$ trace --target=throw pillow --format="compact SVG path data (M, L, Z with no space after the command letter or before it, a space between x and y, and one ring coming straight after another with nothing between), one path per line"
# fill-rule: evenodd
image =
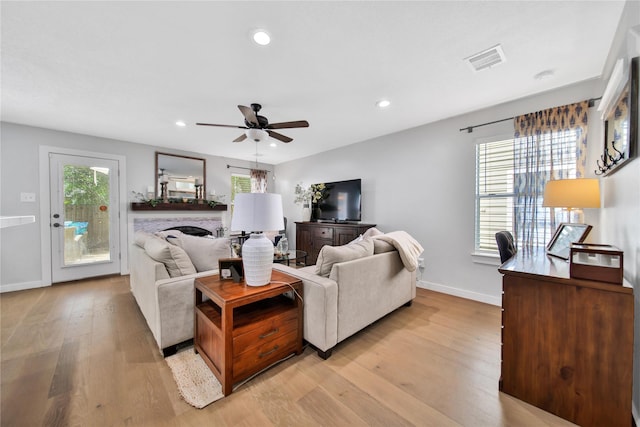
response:
M229 258L231 254L230 240L227 238L222 238L200 237L183 234L174 237L171 235L167 236L167 241L183 249L189 257L195 268L199 272L214 270L218 270L218 260L221 258Z
M172 245L158 237L154 237L147 239L144 245L144 249L149 256L155 260L164 264L170 277L178 277L190 274L195 274L196 270L189 257L185 251L179 247Z
M348 243L348 244L352 244L357 243L363 240L364 238L362 234L361 234L353 240Z
M373 241L368 238L358 242L336 247L325 245L320 251L317 259L316 268L316 274L325 277L329 277L332 268L335 263L340 263L357 259L373 255Z
M376 228L374 227L370 227L372 228L367 229L363 235L364 238L377 236L379 235L383 235L384 233Z
M147 232L139 230L134 233L134 243L138 246L142 248L144 248L145 242L150 238L154 237L153 235Z

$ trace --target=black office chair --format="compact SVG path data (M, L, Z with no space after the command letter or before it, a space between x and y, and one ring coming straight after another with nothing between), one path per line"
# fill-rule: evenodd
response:
M495 234L495 236L499 251L500 255L501 263L503 263L515 255L517 251L514 240L513 235L508 231L500 231Z

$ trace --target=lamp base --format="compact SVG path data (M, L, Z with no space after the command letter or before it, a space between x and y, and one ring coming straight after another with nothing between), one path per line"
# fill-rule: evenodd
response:
M242 254L245 282L248 286L263 286L270 283L273 264L274 248L272 242L267 239L263 233L253 233L250 237L242 246Z

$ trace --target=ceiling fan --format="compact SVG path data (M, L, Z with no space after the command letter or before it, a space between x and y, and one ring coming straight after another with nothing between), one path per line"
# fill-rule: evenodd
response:
M286 143L290 143L293 139L282 134L273 131L273 129L298 128L309 127L309 123L305 120L276 123L269 123L267 118L258 114L262 107L260 104L252 103L250 107L237 105L244 117L245 126L202 123L196 123L196 125L222 127L226 127L246 129L245 133L232 141L235 142L240 142L248 138L258 142L266 139L267 135Z

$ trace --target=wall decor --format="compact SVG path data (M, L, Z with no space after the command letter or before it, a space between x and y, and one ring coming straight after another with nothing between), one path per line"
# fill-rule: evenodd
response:
M616 171L638 155L639 145L638 125L639 119L639 76L640 72L639 57L635 57L631 61L628 78L618 95L604 113L605 127L605 137L603 153L597 163L596 174L606 176ZM606 93L611 90L608 85Z
M206 193L206 159L160 152L156 152L156 176L154 176L156 197L162 199L166 202L170 199L175 199L174 201L194 200L203 201Z

